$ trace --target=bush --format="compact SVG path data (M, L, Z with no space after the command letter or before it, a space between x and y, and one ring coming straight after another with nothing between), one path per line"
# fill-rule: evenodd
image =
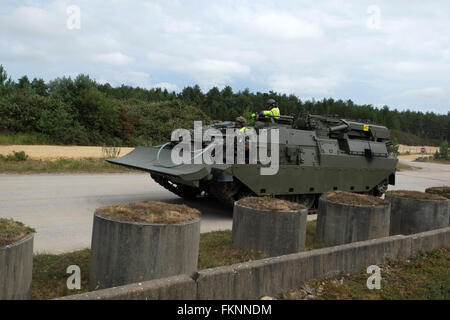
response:
M449 142L445 141L440 145L440 152L439 150L440 158L445 160L450 158L449 157L448 143Z
M0 160L7 161L25 161L28 159L28 155L23 151L18 152L14 151L13 152L7 155L6 157L2 155L0 155Z
M122 114L127 114L127 117L123 117L122 120L128 119L128 121L133 121L131 124L122 122L122 127L133 128L135 139L126 139L127 142L132 142L147 145L154 145L169 141L172 131L176 129L183 128L189 129L193 127L193 122L196 120L203 121L203 125L211 122L203 112L196 108L185 104L177 100L157 103L144 103L146 102L125 103L121 106Z
M388 149L389 153L394 154L392 155L398 156L399 152L399 147L398 140L395 138L392 139L392 143L393 144L389 145Z

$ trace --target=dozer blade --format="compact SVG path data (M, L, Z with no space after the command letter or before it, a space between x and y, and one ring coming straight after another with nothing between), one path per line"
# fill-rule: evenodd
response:
M181 178L188 181L199 180L205 177L210 173L210 169L207 165L201 164L188 164L176 165L171 161L170 150L164 149L160 151L160 147L136 147L134 150L120 158L115 158L105 159L110 163L120 165L152 173L162 174Z

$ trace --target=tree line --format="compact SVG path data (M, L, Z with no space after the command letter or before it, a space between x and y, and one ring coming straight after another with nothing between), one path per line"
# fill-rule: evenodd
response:
M250 120L251 113L263 109L268 98L274 98L278 103L282 114L296 115L302 112L324 115L337 115L344 118L374 122L389 127L400 143L411 144L437 144L445 140L450 141L450 116L426 112L404 111L392 110L386 106L379 108L369 105L359 105L350 100L340 100L328 99L303 101L296 96L283 94L271 91L264 93L246 90L234 92L229 85L220 90L215 86L204 94L198 85L186 87L179 93L158 88L148 89L123 85L114 87L109 84L100 84L86 75L80 75L73 79L69 77L58 78L48 82L35 78L31 80L26 76L14 81L9 77L4 67L0 65L0 133L7 134L27 133L46 136L52 143L86 145L110 144L119 145L148 145L160 143L168 139L173 128L192 127L193 120L233 120L240 114Z

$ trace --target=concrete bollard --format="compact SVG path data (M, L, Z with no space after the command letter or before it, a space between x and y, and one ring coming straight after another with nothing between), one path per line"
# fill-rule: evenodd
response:
M448 209L449 211L449 226L450 224L450 186L444 186L440 187L431 187L426 189L425 191L426 193L435 194L442 196L448 199L449 205Z
M34 230L26 227L22 224L9 219L0 219L0 300L24 300L31 299L32 281L33 251ZM15 223L16 230L20 230L17 237L12 241L1 241L6 222L10 226Z
M165 212L169 215L178 212L177 220L170 223L163 220L152 223L139 221L122 221L130 217L112 217L102 212L102 208L98 209L94 215L91 252L90 285L91 290L106 288L183 274L191 274L197 270L200 234L200 224L199 211L183 205L175 205L146 201L122 206L127 214L133 214L150 204L149 210L164 208L161 212ZM149 212L153 217L147 221L154 221L155 214Z
M261 251L271 256L278 256L303 251L305 250L307 216L308 212L307 208L299 204L277 199L270 199L252 197L239 200L234 205L232 232L232 246L237 249Z
M449 227L449 203L447 199L441 196L417 191L411 191L397 190L395 191L390 191L385 194L385 199L391 203L391 213L390 234L393 235L401 234L406 235L428 231L436 229Z
M337 245L385 237L389 236L390 212L390 203L382 199L366 195L357 194L348 192L334 191L322 195L319 201L316 231L316 242L325 243L331 245Z

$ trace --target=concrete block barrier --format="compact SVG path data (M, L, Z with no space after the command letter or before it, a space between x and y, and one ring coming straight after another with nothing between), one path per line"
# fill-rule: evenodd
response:
M442 186L440 187L431 187L426 189L425 191L426 193L435 194L442 196L448 199L448 203L449 203L448 207L449 213L449 227L450 225L450 186Z
M91 251L90 290L106 288L182 274L190 274L197 271L200 233L200 219L198 218L180 223L166 224L136 223L113 220L102 216L96 213L94 217Z
M319 200L316 234L316 240L322 243L326 243L330 245L336 245L373 239L389 236L390 212L390 205L387 201L377 198L369 196L350 193L346 192L336 191L323 195ZM360 204L353 204L354 201Z
M302 252L300 253L264 259L250 262L198 271L197 286L197 297L202 300L219 299L254 299L266 295L276 294L285 287L294 288L298 287L305 281L307 277L313 275L313 266L310 252Z
M401 235L392 237L371 240L343 245L276 257L263 259L255 261L198 271L197 288L198 299L254 299L266 295L272 295L285 290L298 288L302 283L311 279L336 275L342 272L357 272L366 266L384 262L388 259L399 259L405 257L405 252L410 252L410 239Z
M7 300L11 299L16 300L26 300L31 299L32 289L32 278L33 256L33 246L34 234L30 234L13 243L0 247L0 300Z
M450 227L446 227L448 228L443 228L429 231L421 233L415 234L410 235L411 245L411 255L415 255L420 251L432 251L444 247L450 247Z
M285 291L298 288L306 281L312 279L333 276L343 273L357 272L372 264L381 264L391 260L404 260L413 256L419 251L431 251L439 248L450 247L450 227L410 235L398 235L347 244L264 259L215 268L201 270L191 278L186 275L150 281L140 284L135 284L91 292L84 294L66 297L63 299L215 299L256 299L266 295L275 295Z
M56 300L191 300L196 299L197 295L196 293L197 287L196 283L189 275L180 275L161 279L158 279L116 287L104 289L60 298Z
M402 234L407 235L448 227L449 225L449 203L446 198L431 194L428 196L434 196L438 198L429 200L417 198L409 198L410 194L417 197L424 196L425 193L410 191L391 191L386 193L385 197L391 204L390 235Z
M235 202L233 214L232 241L233 247L239 249L261 251L271 256L278 256L303 251L305 247L307 217L308 211L306 207L296 205L302 208L290 210L272 210L249 207L248 204L241 204L241 201L248 200L246 199Z

